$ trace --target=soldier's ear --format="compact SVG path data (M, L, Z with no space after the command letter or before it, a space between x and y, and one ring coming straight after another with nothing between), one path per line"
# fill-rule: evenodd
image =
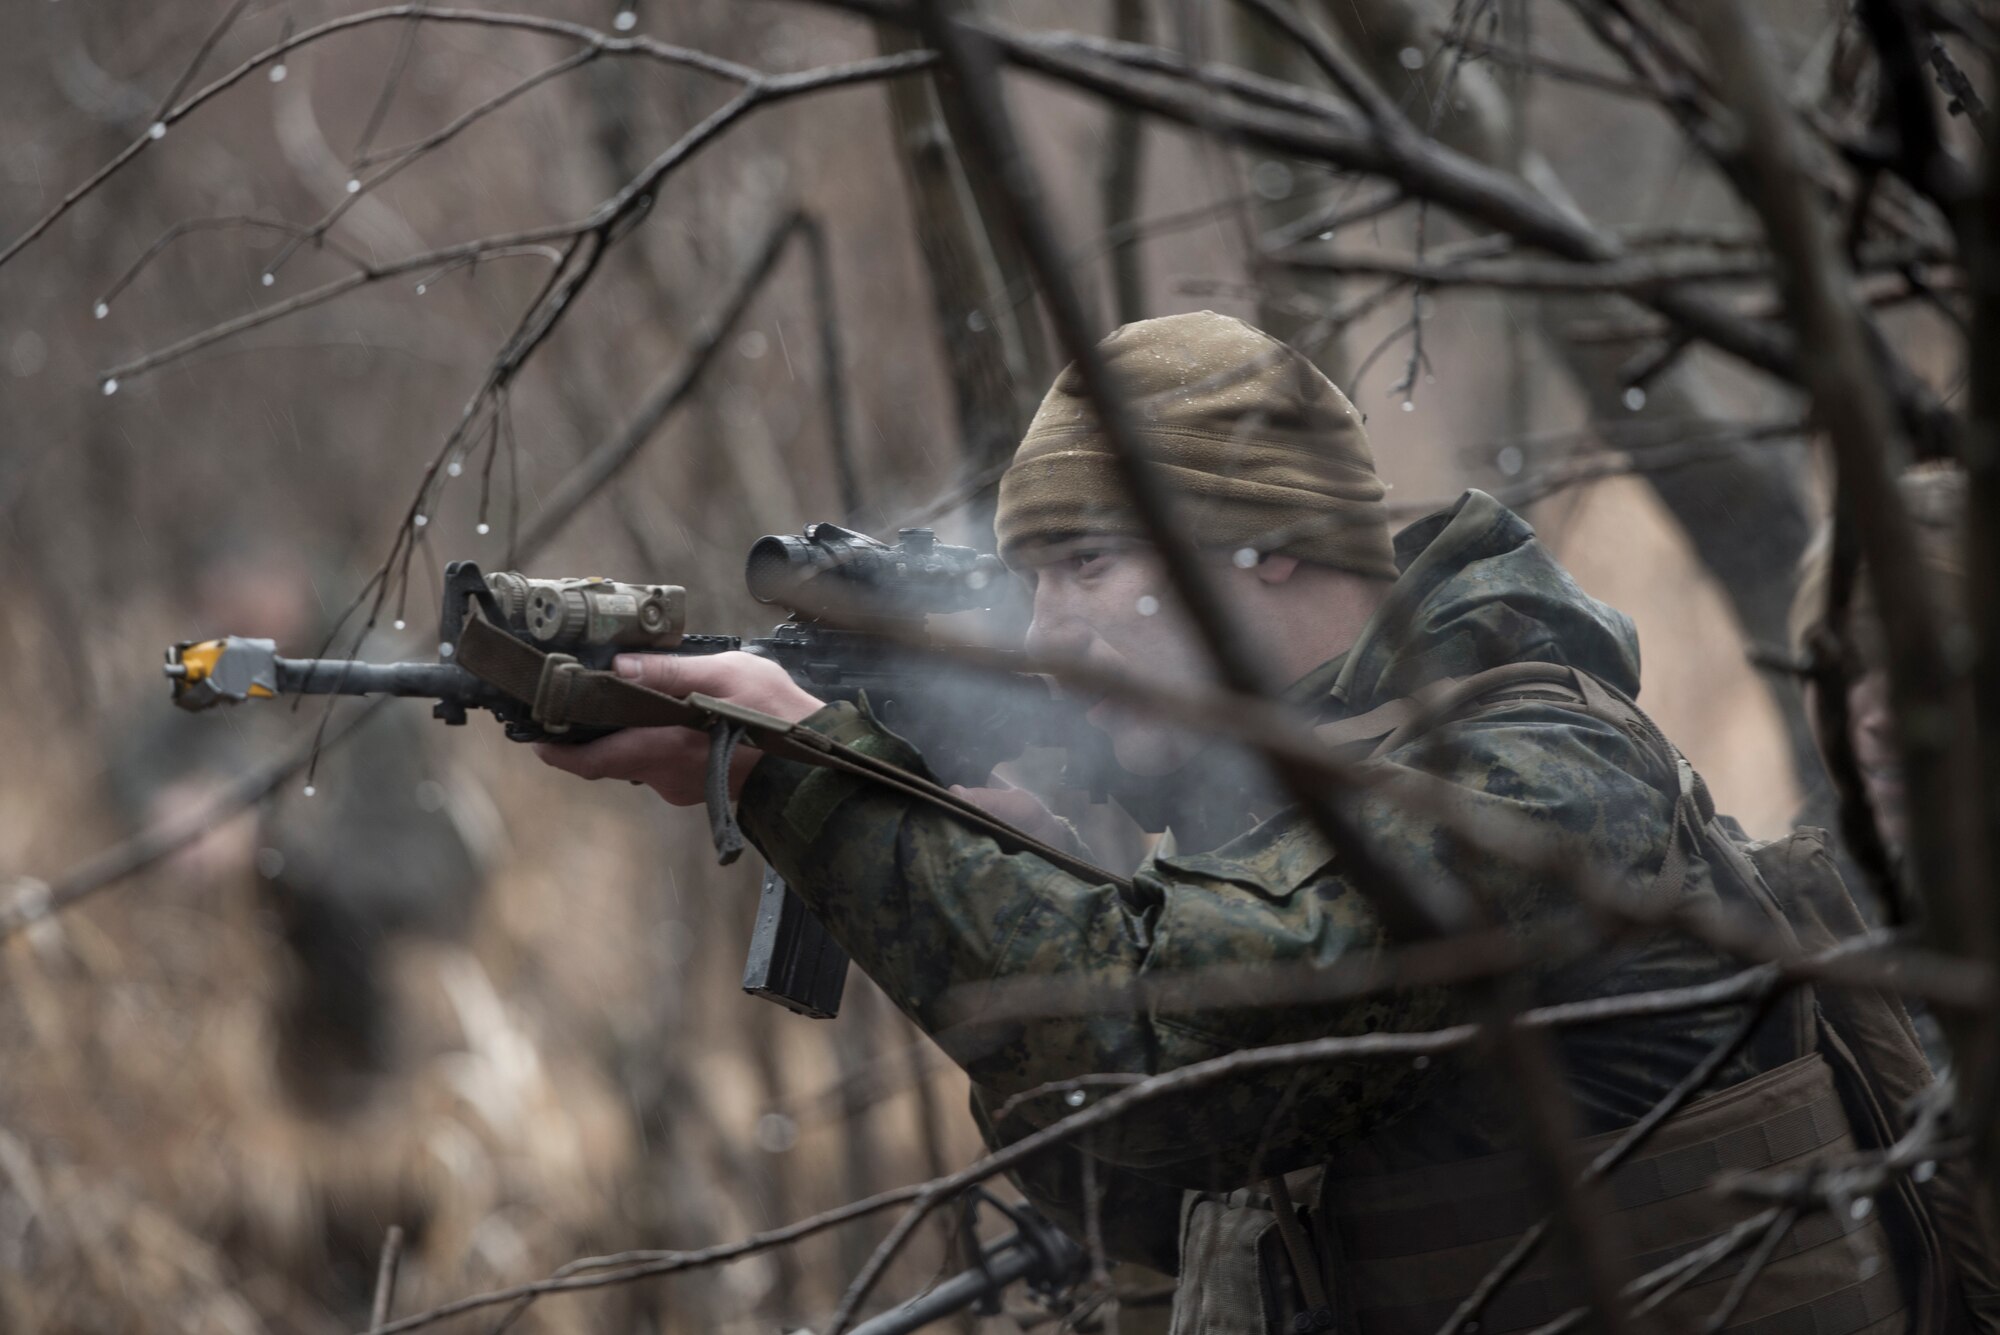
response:
M1263 553L1254 568L1259 580L1268 585L1282 584L1290 580L1301 563L1298 557L1282 553Z

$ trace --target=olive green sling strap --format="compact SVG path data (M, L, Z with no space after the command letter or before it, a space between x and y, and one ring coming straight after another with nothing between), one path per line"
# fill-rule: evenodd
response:
M1017 850L1029 852L1090 883L1130 887L1126 880L1031 836L927 778L798 724L698 693L680 697L664 694L609 672L585 669L572 656L546 653L491 625L476 600L468 600L468 614L453 656L456 662L481 680L528 706L537 722L557 734L573 727L607 728L681 726L709 732L711 739L707 796L712 831L721 860L730 862L741 852L742 836L734 821L728 785L730 763L736 744L746 739L767 754L839 771L942 811Z

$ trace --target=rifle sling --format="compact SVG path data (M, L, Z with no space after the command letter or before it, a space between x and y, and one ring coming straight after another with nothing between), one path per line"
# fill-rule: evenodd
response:
M608 672L586 669L570 655L544 653L489 622L477 598L471 599L453 658L461 667L508 696L529 706L536 723L555 736L577 726L600 728L680 726L708 731L712 738L708 791L712 833L723 861L731 861L743 841L728 800L728 762L737 741L746 740L771 755L852 775L944 812L1019 851L1028 852L1085 881L1130 890L1129 881L1033 837L929 779L807 728L736 704L695 693L673 697Z

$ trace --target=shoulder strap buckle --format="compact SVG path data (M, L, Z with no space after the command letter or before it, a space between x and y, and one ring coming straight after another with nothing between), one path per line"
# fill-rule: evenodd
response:
M567 654L551 653L543 657L539 676L530 706L533 719L549 734L559 735L568 731L567 707L573 686L585 669L575 657Z

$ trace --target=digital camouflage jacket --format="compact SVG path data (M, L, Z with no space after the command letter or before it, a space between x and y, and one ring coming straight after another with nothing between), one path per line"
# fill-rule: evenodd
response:
M1011 854L945 815L834 772L766 757L749 775L738 813L747 834L868 974L972 1076L976 1116L995 1143L1017 1138L1069 1111L1055 1096L1026 1101L996 1126L993 1111L1025 1090L1088 1073L1153 1074L1246 1048L1323 1036L1434 1029L1466 1018L1463 999L1446 988L1413 988L1354 1002L1220 1010L1177 1004L1158 986L1145 1008L1011 1021L1003 1031L959 1024L982 985L1021 979L1160 980L1222 964L1312 967L1385 949L1385 931L1321 838L1293 808L1280 809L1211 849L1175 851L1170 840L1135 873L1130 892L1084 882L1031 855ZM1471 1062L1387 1058L1252 1075L1142 1107L1086 1144L1103 1198L1105 1240L1113 1253L1172 1271L1181 1191L1230 1191L1364 1145L1390 1163L1452 1162L1507 1142L1510 1103ZM1585 595L1518 516L1476 490L1398 535L1399 582L1351 651L1301 682L1301 726L1359 714L1439 679L1536 659L1575 667L1631 696L1639 691L1638 647L1629 619ZM1496 813L1533 822L1545 852L1643 887L1660 866L1668 845L1674 779L1642 745L1617 728L1557 704L1521 699L1445 725L1382 761L1448 782L1460 820ZM1556 1043L1584 1134L1630 1124L1685 1074L1739 1015L1729 1009L1565 1030ZM1495 859L1461 860L1435 823L1372 795L1351 808L1359 829L1408 876L1462 885L1508 924L1525 930L1575 910L1561 886ZM1579 962L1551 963L1528 981L1525 1005L1685 985L1720 977L1728 967L1695 942L1666 934ZM808 719L809 726L917 770L923 760L859 709L836 704ZM1081 1161L1067 1152L1030 1167L1021 1181L1038 1204L1075 1226ZM1754 1045L1714 1085L1742 1080L1768 1061ZM1196 803L1255 806L1255 795L1195 787ZM1696 899L1715 895L1706 864L1696 860L1683 892Z

